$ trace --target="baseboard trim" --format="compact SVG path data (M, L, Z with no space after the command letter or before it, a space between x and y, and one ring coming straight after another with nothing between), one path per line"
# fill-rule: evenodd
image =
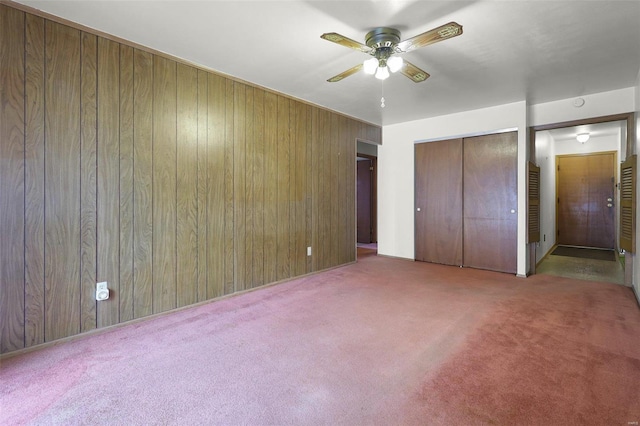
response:
M417 260L410 258L396 256L388 255L377 253L377 256L392 259L402 260L414 262Z
M90 336L97 335L127 326L136 324L189 309L194 308L251 292L263 289L295 280L315 275L357 263L354 261L347 263L289 278L266 284L256 287L239 291L189 305L154 314L105 327L99 328L63 338L35 345L7 353L0 354L0 361L32 352L82 339Z
M550 256L553 251L556 247L557 249L557 244L554 244L541 259L537 262L536 263L536 268L549 256Z
M636 290L635 286L632 285L631 287L635 295L637 303L638 303L638 307L640 308L640 293Z

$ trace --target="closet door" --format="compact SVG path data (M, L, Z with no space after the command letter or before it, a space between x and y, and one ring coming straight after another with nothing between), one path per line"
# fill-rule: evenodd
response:
M425 143L415 145L415 260L451 265L462 266L462 139L449 140Z
M463 174L464 184L463 196L464 200L463 216L464 226L464 266L513 273L517 271L517 132L512 132L467 138L464 139L464 170Z

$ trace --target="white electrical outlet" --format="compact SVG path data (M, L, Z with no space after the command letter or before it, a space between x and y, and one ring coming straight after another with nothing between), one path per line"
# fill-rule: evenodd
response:
M101 301L109 299L109 294L108 283L106 282L98 282L96 286L96 301Z
M312 254L312 249L309 245L309 247L307 247L307 256L311 256Z

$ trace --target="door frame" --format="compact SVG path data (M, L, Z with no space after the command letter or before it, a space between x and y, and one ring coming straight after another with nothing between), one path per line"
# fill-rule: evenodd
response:
M557 171L559 164L559 158L564 157L586 157L594 155L611 154L613 155L613 162L612 166L614 177L613 187L614 191L614 204L615 210L613 222L614 226L613 233L613 247L617 252L619 249L619 243L617 234L619 229L618 220L619 198L615 192L619 179L617 167L618 163L618 151L601 151L599 152L569 154L561 154L555 156L555 168L556 166L555 181L556 198L555 209L555 220L556 232L558 232L559 226L559 210L558 205L559 183L559 175ZM559 243L556 239L556 245Z
M371 160L371 166L373 169L371 175L371 229L371 237L372 243L377 243L377 205L378 201L377 196L377 158L378 157L366 154L356 153L356 157L367 158L367 159ZM356 177L356 191L357 189L357 175ZM357 225L357 213L356 215L356 227ZM357 234L356 236L356 243L357 241Z
M635 150L635 111L612 115L595 117L584 119L567 121L535 126L529 126L529 157L531 162L537 164L535 155L536 149L535 143L536 139L535 134L539 131L557 129L582 125L603 123L617 121L626 121L626 145L624 151L625 159L636 153ZM528 275L535 274L536 264L536 242L529 242L529 270ZM633 275L633 262L625 262L625 284L631 286L631 279ZM625 161L621 157L620 161Z

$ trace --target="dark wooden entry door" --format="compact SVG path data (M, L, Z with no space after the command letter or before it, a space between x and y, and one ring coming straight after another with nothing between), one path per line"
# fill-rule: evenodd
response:
M464 139L463 195L464 203L463 213L464 233L463 240L464 266L513 273L517 272L517 132L486 135Z
M614 186L615 182L615 152L610 152L592 154L560 156L556 156L557 168L557 244L613 249L615 245Z
M359 159L357 162L357 243L372 243L372 159L363 160Z
M449 140L417 144L415 148L415 228L415 260L458 266L462 265L462 139Z

